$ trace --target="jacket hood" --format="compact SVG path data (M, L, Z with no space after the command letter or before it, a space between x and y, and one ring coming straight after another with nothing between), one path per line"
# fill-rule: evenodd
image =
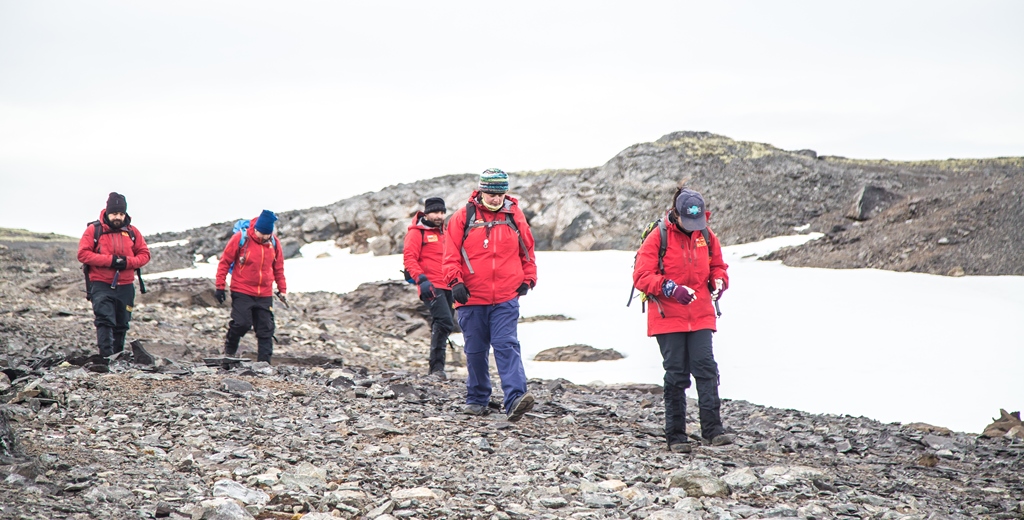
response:
M114 228L110 227L106 220L106 210L105 208L100 211L99 217L99 221L102 226L104 231L109 231ZM127 229L131 224L131 217L126 213L125 221L120 229Z

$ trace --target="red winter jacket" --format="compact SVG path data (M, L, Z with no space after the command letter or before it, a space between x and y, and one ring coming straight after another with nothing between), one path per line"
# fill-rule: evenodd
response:
M82 263L89 266L89 280L108 284L112 283L115 271L110 266L114 256L124 256L127 260L127 266L118 277L118 285L131 285L135 277L134 271L148 263L150 259L149 249L144 238L137 228L130 225L131 219L126 214L124 226L118 230L110 227L105 221L105 209L101 211L99 220L102 230L96 249L94 245L95 231L92 223L87 227L80 240L77 258ZM129 233L129 228L135 234L134 244Z
M441 267L444 249L444 236L442 227L432 227L424 225L420 220L423 216L424 212L417 212L407 229L403 249L404 266L413 280L417 280L421 274L426 274L428 280L437 287L444 287Z
M665 216L668 245L663 261L665 274L658 273L658 255L662 237L657 231L651 232L645 239L638 252L633 275L634 284L637 289L649 295L648 312L648 336L678 332L688 332L705 329L716 330L716 319L708 282L720 277L728 288L727 264L723 261L720 244L716 236L709 229L710 244L706 243L702 233L696 230L689 237ZM671 279L678 285L688 286L696 292L696 299L687 305L682 305L673 298L664 296L662 290L663 282Z
M276 280L278 291L286 294L287 288L283 267L284 257L280 241L275 237L273 241L262 242L255 234L256 218L252 218L248 228L233 235L229 240L219 261L216 279L216 289L225 289L229 266L234 261L230 291L257 297L273 297L273 284ZM243 232L248 234L240 252L239 244Z
M537 274L534 252L534 240L526 219L515 198L506 197L504 207L496 213L486 209L478 199L478 192L474 191L469 200L476 208L475 220L480 223L506 219L506 215L512 216L527 250L522 250L519 237L511 226L503 224L490 227L472 228L463 243L466 221L466 206L457 210L450 219L445 237L444 258L442 268L444 285L449 288L462 281L471 294L466 305L490 305L506 302L518 296L517 290L524 281L532 286L536 284ZM462 255L463 245L475 274L471 274Z

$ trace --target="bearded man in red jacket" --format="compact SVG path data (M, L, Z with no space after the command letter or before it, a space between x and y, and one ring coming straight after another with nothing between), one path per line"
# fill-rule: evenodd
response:
M431 338L428 374L445 379L445 363L447 340L454 327L453 301L451 292L444 283L441 270L444 246L444 231L443 226L446 210L444 199L432 197L425 200L423 211L417 212L407 230L403 248L403 257L405 269L409 279L418 285L419 297L428 308L431 316Z
M131 225L131 218L127 213L127 204L124 195L113 192L108 197L105 209L101 211L99 220L89 224L80 240L77 257L83 265L88 283L87 292L93 308L99 354L105 357L123 351L125 339L134 305L134 272L149 262L150 254L144 238L137 228Z
M517 200L507 195L509 187L508 175L499 169L488 169L481 174L478 190L473 192L466 206L456 211L448 222L442 267L445 286L450 287L458 309L458 320L463 332L468 373L465 413L475 415L487 414L491 390L488 355L492 346L504 394L503 409L509 421L516 422L534 406L534 397L528 391L517 334L519 299L536 285L537 274L532 233Z
M283 302L287 289L283 265L284 259L283 250L279 240L273 233L277 216L269 210L263 210L260 216L251 220L248 227L234 234L229 240L219 261L216 282L215 298L222 304L226 299L225 289L227 274L231 273L230 293L232 300L232 311L224 347L224 355L235 356L241 339L251 328L255 330L257 341L257 360L270 363L273 350L273 336L275 328L273 309L273 286L276 281L279 296Z

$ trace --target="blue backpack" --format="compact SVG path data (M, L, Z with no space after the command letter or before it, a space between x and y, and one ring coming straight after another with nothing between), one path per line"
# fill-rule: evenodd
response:
M243 248L247 241L247 231L251 221L247 219L239 219L234 223L232 231L232 236L237 233L241 232L238 248L239 252L235 259L242 257ZM276 252L276 236L271 235L271 246ZM232 261L229 266L229 275L233 270L235 261Z

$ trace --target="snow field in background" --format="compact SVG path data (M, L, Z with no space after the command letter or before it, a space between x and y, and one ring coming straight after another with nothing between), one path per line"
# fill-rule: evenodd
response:
M723 248L732 284L724 294L714 347L721 374L721 397L816 413L862 415L888 422L926 422L966 432L980 432L1003 407L1012 411L1024 408L1024 277L947 277L866 269L844 270L787 267L778 262L759 261L755 258L784 246L802 243L818 235L796 235ZM528 377L564 378L577 383L661 383L663 374L657 342L646 336L646 315L641 313L638 299L627 309L634 251L597 251L593 252L537 252L539 285L521 300L521 315L563 314L575 320L521 324L518 330ZM353 255L326 242L304 245L301 257L285 261L289 292L333 291L348 292L365 282L401 278L402 256ZM559 363L531 361L540 350L577 343L618 350L626 359L591 363ZM215 277L216 259L212 263L158 275L177 277Z

